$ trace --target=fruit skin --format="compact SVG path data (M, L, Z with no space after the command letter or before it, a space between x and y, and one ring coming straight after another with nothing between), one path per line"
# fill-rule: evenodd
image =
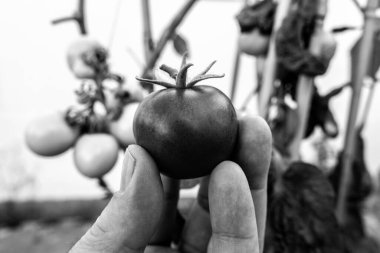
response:
M215 87L201 85L190 88L173 88L161 90L151 94L139 105L135 115L133 129L137 144L145 148L156 161L161 172L166 175L178 179L184 179L200 177L209 174L216 165L225 160L229 159L234 147L238 129L238 123L235 110L228 97Z
M101 177L110 171L114 166L118 158L118 153L119 147L117 142L114 137L108 134L104 133L96 133L92 134L86 134L80 137L75 146L74 151L74 162L79 172L85 176L92 178L96 178Z
M258 56L264 56L267 54L269 46L269 40L270 40L269 36L261 34L259 30L258 29L254 29L250 32L245 33L241 33L238 40L238 44L241 51L249 55Z
M131 103L127 105L123 108L123 111L119 119L116 120L109 123L109 131L118 141L120 145L124 150L128 145L136 143L133 131L133 121L135 113L139 105L139 103L135 102L137 103Z
M70 44L67 50L67 63L69 68L75 76L80 79L91 79L96 77L97 71L94 66L89 65L89 62L86 62L86 60L96 61L92 63L104 64L106 57L106 51L104 47L100 43L93 39L88 37L81 37Z
M35 153L42 156L55 156L60 154L66 151L73 146L79 135L79 129L72 127L65 122L64 113L60 112L41 117L34 120L27 126L25 133L25 138L27 146Z

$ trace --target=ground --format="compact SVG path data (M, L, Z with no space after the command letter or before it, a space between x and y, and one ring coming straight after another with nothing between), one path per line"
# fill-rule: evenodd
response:
M92 225L88 222L72 219L68 219L60 222L49 224L40 224L36 222L30 222L26 223L22 226L15 229L4 228L0 229L0 252L7 253L42 253L46 252L53 253L58 253L67 252L73 245L87 230Z

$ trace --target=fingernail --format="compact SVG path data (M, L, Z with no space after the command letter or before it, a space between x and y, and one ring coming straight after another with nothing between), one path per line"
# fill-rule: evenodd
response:
M136 164L136 160L130 152L128 147L125 153L125 157L124 159L122 173L120 187L120 191L124 191L127 187L132 178L135 168Z

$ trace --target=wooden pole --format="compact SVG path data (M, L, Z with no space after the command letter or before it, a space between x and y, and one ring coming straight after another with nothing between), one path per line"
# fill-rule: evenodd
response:
M288 13L291 2L291 0L280 0L277 8L273 30L272 35L270 40L269 51L265 62L265 66L262 85L260 92L259 101L259 113L262 117L266 117L267 107L270 99L272 95L273 88L273 84L275 80L277 64L276 56L275 41L276 34L282 23L284 19Z
M237 41L237 47L235 55L234 67L233 71L231 88L230 95L231 102L234 103L237 86L238 77L240 69L241 54L242 54ZM244 5L245 6L247 6L249 4L249 0L245 0ZM256 2L256 1L257 0L253 1Z
M352 82L352 92L350 108L345 138L343 157L343 168L342 175L339 186L337 206L337 217L340 224L344 225L346 222L346 202L348 190L351 179L351 171L354 153L355 144L355 132L361 92L361 87L368 70L371 57L375 32L378 28L378 19L375 12L378 6L378 0L368 0L366 10L364 14L365 20L364 25L364 29L360 44L358 62L357 62L355 79Z
M368 96L365 103L362 116L357 125L363 127L365 124L367 120L371 106L375 91L375 87L378 81L379 80L371 80L370 86L368 87L369 91L368 92Z
M313 94L314 78L303 75L299 77L297 85L296 100L298 105L297 109L299 117L298 130L290 147L291 160L294 161L299 160L299 153L300 145L305 134L307 126L312 98ZM317 37L319 33L323 31L323 20L319 18L316 22L315 28L311 40L309 49L310 53L316 56L321 55L321 50L322 46L318 37ZM318 14L322 17L326 16L327 8L327 0L319 0L318 7Z

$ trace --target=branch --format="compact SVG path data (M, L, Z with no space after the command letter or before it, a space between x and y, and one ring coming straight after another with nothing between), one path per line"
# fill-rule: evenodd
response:
M145 62L148 62L150 56L154 49L154 44L152 36L151 25L151 20L149 0L142 0L143 19L144 29L143 34L144 44Z
M186 15L197 1L198 0L188 0L188 1L174 18L170 24L164 31L159 40L156 47L152 53L149 59L146 64L145 68L144 68L141 77L145 77L151 72L154 67L164 48L169 40L171 39L177 28L182 21ZM147 89L148 91L152 91L154 86L143 83L142 84L143 88Z
M87 33L85 22L85 16L84 12L85 4L85 0L79 0L78 5L77 11L75 11L73 15L69 17L66 17L53 20L52 23L54 25L69 21L76 21L79 27L80 32L82 35L86 35Z

